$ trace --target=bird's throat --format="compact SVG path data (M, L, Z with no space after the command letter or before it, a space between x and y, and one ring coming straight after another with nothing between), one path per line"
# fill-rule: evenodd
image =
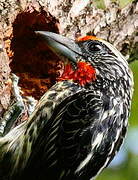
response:
M72 80L82 86L86 85L86 84L91 82L95 80L96 78L96 72L94 68L88 63L86 62L81 61L77 63L77 68L74 70L71 64L67 64L64 68L64 71L61 76L57 78L58 81L67 80Z

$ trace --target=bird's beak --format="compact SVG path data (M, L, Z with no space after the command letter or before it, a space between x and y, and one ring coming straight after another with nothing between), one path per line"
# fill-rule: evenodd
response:
M36 31L35 33L42 37L46 42L48 46L49 46L51 50L55 52L56 54L61 56L61 55L66 57L71 61L75 62L76 64L77 60L77 56L80 55L81 55L81 51L77 43L73 40L58 34L50 32L44 31Z

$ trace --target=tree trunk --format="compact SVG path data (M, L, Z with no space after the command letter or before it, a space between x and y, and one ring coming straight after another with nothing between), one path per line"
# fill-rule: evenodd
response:
M37 38L34 32L36 30L45 30L63 34L69 37L74 38L88 34L96 35L110 42L116 46L118 50L122 52L125 56L137 59L136 49L138 41L137 31L138 27L138 3L136 0L128 4L123 8L120 7L118 3L112 2L109 0L105 0L103 9L97 8L98 5L91 0L44 0L0 0L0 67L0 117L2 117L4 111L10 106L11 100L13 98L11 88L12 90L11 72L17 74L20 78L19 86L21 87L23 96L32 96L36 99L40 99L42 95L50 87L54 84L56 75L55 66L60 65L58 57L55 56L41 40Z

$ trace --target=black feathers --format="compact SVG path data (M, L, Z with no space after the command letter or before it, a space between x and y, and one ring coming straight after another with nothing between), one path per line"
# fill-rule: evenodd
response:
M62 54L72 53L68 56L75 63L78 61L85 61L89 62L89 66L93 66L95 68L96 76L96 81L90 82L83 86L76 83L71 80L61 81L57 83L45 93L37 105L35 110L27 122L14 129L1 139L0 137L0 175L1 179L14 180L18 179L22 180L26 179L41 180L88 180L92 179L108 165L118 151L122 143L126 133L133 89L133 78L127 63L122 55L111 45L103 40L94 40L82 42L76 42L72 40L70 44L68 40L64 37L62 42L62 35L56 35L53 33L43 32L44 36L48 37L48 41L52 47L56 47L57 51L62 46ZM56 41L56 46L53 45L55 37ZM52 38L52 43L50 43L50 35ZM69 44L65 44L65 50L64 47L64 41ZM6 171L3 169L7 167Z

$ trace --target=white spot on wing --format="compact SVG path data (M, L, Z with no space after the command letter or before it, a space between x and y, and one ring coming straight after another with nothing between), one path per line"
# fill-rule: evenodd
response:
M109 111L105 111L103 115L102 120L106 119L107 118L109 114L108 115Z
M99 133L98 135L97 133L97 136L92 144L92 149L98 145L100 145L101 142L103 137L103 133Z
M87 165L92 157L93 153L92 152L88 154L86 158L82 161L75 172L77 173L78 172ZM101 133L99 133L92 144L92 149L101 143L103 136L103 134Z
M89 153L86 158L82 161L75 172L76 173L80 171L90 160L92 156L92 153Z

